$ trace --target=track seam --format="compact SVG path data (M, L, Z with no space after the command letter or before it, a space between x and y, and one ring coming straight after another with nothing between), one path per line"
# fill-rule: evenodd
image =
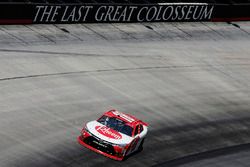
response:
M93 73L105 72L120 71L128 71L143 70L160 69L170 69L187 68L205 67L212 67L209 65L194 66L190 65L191 66L168 66L150 67L145 67L131 68L127 68L109 69L104 69L88 71L78 71L66 72L56 73L44 74L30 75L22 76L12 77L0 78L0 81L14 80L21 79L36 78L41 77L56 76L65 75L76 74ZM250 64L230 64L230 66L236 66L240 65L241 66L245 66L243 65L249 66ZM213 65L213 69L217 71L219 70L215 68L214 67L214 66ZM224 65L217 65L220 66L226 66Z
M246 144L241 144L233 146L225 147L216 149L203 152L192 154L178 158L177 158L153 165L150 167L156 167L169 166L173 167L178 166L185 164L191 163L199 161L206 159L210 159L214 157L219 157L224 155L228 155L243 151L248 150L250 150L250 143L244 143Z

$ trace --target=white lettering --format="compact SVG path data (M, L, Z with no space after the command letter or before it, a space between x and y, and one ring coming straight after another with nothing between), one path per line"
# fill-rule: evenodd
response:
M121 13L120 12L119 10L123 7L121 6L117 6L113 17L112 21L119 21L119 17L117 16Z
M208 6L206 6L204 10L202 15L201 16L201 20L202 18L205 19L210 19L214 8L214 7L213 5L209 11L207 11Z
M188 6L183 6L181 11L182 15L181 17L178 17L178 20L182 20L185 16L185 10L187 7Z
M110 128L104 126L100 127L95 130L103 132L101 133L105 135L106 135L106 134L111 136L116 139L121 139L121 136L118 134L113 133L110 129Z
M105 11L107 7L108 6L103 6L99 7L95 15L95 20L98 21L102 21L103 20L104 12L101 12L101 14L99 17L99 12L104 9Z
M123 118L129 122L131 122L136 121L134 119L124 114L117 111L114 111L113 114L119 116Z
M44 8L44 6L36 6L37 9L38 7L38 9L35 16L34 21L35 23L37 20L37 18L40 12L41 8ZM40 21L41 21L41 20L40 19Z
M164 4L166 5L152 6L125 6L121 5L117 6L79 6L75 5L75 6L70 5L64 6L57 5L53 6L36 6L36 12L33 21L36 22L83 22L87 21L106 22L115 22L136 21L140 22L147 21L166 21L170 20L173 21L180 20L178 21L193 20L206 20L211 19L214 10L214 6L210 6L202 4L191 4L193 5L183 4L180 5L176 4ZM90 11L93 11L93 17L88 18ZM92 18L95 20L88 20ZM60 19L57 17L61 17Z
M203 7L202 5L199 13L196 17L197 11L197 10L199 7L200 6L195 6L195 9L194 10L192 19L195 20L197 20L200 16L202 9L203 11Z
M144 10L146 10L147 12L148 8L149 7L142 7L138 13L137 18L137 20L141 22L145 20L142 18L140 18L141 12Z
M154 6L150 8L150 7L146 15L146 19L147 21L152 21L155 18L155 16L157 14L157 8ZM150 14L153 9L153 14L150 16ZM151 17L151 18L150 17Z
M76 9L76 7L74 7L67 19L68 22L70 18L72 22L73 21L74 21Z
M160 15L161 13L162 7L164 6L160 6L155 20L158 21L162 20L161 19Z
M189 6L185 19L188 20L191 18L190 15L191 13L192 15L192 8L195 6Z
M86 17L87 17L90 10L91 8L92 10L93 6L86 6L85 8L87 9L83 18L83 21L86 21Z
M53 7L54 6L46 6L44 9L41 19L41 22L44 18L45 16L46 18L46 22L50 21L49 20L49 18L51 14ZM49 8L48 12L47 9L47 8Z
M106 22L108 17L108 21L113 21L112 20L112 15L111 15L114 10L114 6L109 6L105 17L104 20L104 22L105 20Z
M173 10L173 6L169 6L164 10L163 15L163 20L167 20L172 16L174 8ZM168 16L169 17L165 17L168 9L170 9L171 10Z
M67 20L65 18L66 14L68 10L69 6L66 6L65 11L64 9L64 13L61 20L62 22L66 22Z
M55 16L59 15L58 14L58 9L62 8L60 6L56 6L55 9L55 10L52 16L51 21L54 22L56 21Z
M83 6L81 6L78 10L78 14L77 15L74 19L75 22L81 21L80 20L82 16L83 11L85 7Z
M122 21L126 21L126 19L127 7L125 7L123 11L122 10L121 14L117 20L120 21L121 21L121 17L122 19Z
M176 20L178 18L179 10L180 8L181 10L181 6L177 6L175 9L175 16L172 17L172 20Z
M130 8L131 10L127 19L127 21L130 21L131 19L131 17L135 9L139 8L135 6L131 6Z

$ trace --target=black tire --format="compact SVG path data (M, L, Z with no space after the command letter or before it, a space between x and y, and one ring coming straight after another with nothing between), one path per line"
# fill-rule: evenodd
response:
M129 157L134 154L141 152L143 149L143 147L144 139L143 139L140 144L138 148L138 150L137 150L131 154L127 155L126 156L127 152L125 155L126 155L123 159L122 161L124 161L128 159L128 157ZM128 146L130 147L126 150L128 151L129 150L131 146Z
M138 150L139 152L143 150L144 139L143 139L140 144Z

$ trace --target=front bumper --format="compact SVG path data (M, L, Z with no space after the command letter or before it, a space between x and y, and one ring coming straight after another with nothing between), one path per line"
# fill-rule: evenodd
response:
M96 148L90 145L85 142L84 143L84 139L83 136L79 136L78 139L79 144L80 144L91 150L96 152L97 153L101 154L105 156L115 160L122 161L124 158L124 156L118 156L114 154L114 155L107 153Z

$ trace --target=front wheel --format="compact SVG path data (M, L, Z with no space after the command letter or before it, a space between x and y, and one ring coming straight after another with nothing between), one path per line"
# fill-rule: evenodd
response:
M128 157L132 155L133 154L135 154L141 152L143 150L143 146L144 140L143 138L137 150L133 152L132 153L132 154L130 152L128 156L127 152L130 150L131 146L131 144L127 150L123 159L124 160L122 161L127 160Z
M138 148L138 150L139 152L143 150L144 139L143 139L140 144Z

